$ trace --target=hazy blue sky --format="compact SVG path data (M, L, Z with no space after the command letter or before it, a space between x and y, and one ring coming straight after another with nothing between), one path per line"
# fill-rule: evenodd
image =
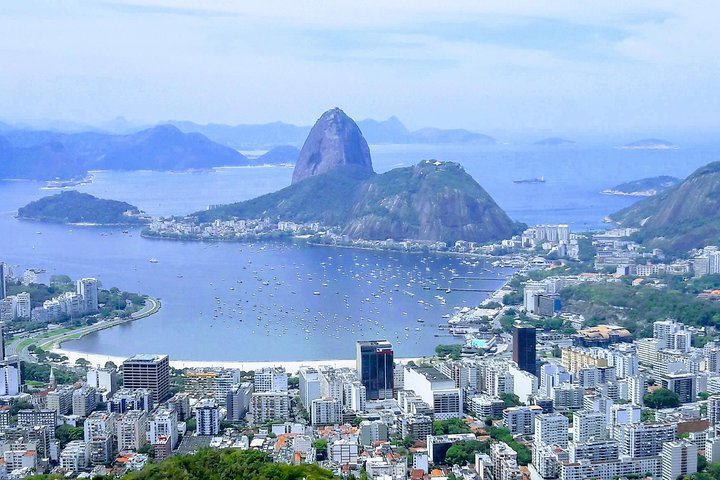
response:
M630 130L651 134L698 129L707 132L720 131L720 28L720 1L681 1L480 0L458 1L388 0L341 1L155 0L25 0L3 2L0 18L0 118L13 121L47 118L99 123L120 115L138 123L180 118L199 122L254 123L280 120L308 125L328 107L339 106L358 119L397 116L409 126L463 127L492 134L528 131L560 134Z

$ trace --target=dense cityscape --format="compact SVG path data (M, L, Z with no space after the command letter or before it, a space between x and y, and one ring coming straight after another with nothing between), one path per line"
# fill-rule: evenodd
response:
M120 476L168 458L214 449L263 452L277 464L297 465L316 464L339 477L396 480L411 478L580 480L584 479L649 478L676 479L720 460L720 436L715 435L720 419L720 343L713 340L714 328L698 323L687 324L669 316L652 321L648 330L632 325L632 312L608 324L580 310L571 292L581 288L669 289L668 284L702 282L707 287L692 295L692 301L713 305L719 295L720 252L715 246L689 252L686 260L667 260L660 249L648 251L628 238L634 231L623 229L574 234L567 225L538 225L498 244L455 243L450 252L516 265L516 275L475 307L461 309L439 326L459 342L436 347L436 356L413 359L395 358L393 344L385 339L356 341L356 367L334 367L313 361L295 371L271 365L251 371L228 368L174 368L168 355L139 353L118 364L93 365L81 358L72 365L43 333L103 324L90 321L104 307L98 279L84 278L74 282L75 288L32 307L30 290L38 290L37 270L27 270L17 276L3 263L0 309L10 347L2 343L0 428L4 447L0 470L2 478L20 479L42 472L71 476ZM13 328L30 319L33 329ZM87 321L73 327L67 323L79 318Z
M720 55L720 3L714 0L605 2L492 0L479 1L135 0L80 1L35 0L3 3L0 90L0 480L720 480Z

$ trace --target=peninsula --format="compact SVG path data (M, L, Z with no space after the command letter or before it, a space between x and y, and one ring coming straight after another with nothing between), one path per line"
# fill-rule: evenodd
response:
M649 197L676 185L682 181L678 178L669 176L656 176L623 183L611 188L603 190L601 193L609 195L630 196Z
M275 226L277 232L287 232L288 225L301 225L304 233L331 233L352 239L383 241L387 240L402 241L406 240L451 243L461 240L483 243L508 238L520 229L480 185L457 163L425 160L412 167L398 168L383 174L374 173L368 145L358 125L341 110L336 108L323 114L312 129L301 151L295 167L292 185L276 192L242 202L214 207L188 216L178 224L178 220L153 222L145 232L145 236L176 238L212 237L212 232L218 228L217 222L242 222L242 228L250 221L256 233L258 225Z

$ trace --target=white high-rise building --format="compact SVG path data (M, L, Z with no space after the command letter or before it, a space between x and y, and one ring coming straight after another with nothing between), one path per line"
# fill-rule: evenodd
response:
M573 441L577 443L581 443L593 441L605 440L609 438L609 430L607 424L607 418L606 413L594 411L581 411L573 413Z
M311 403L314 399L321 398L320 389L320 373L315 367L301 366L299 370L299 380L300 400L306 410L310 408Z
M226 396L227 420L233 422L243 420L250 408L251 396L253 391L253 387L251 383L247 382L242 384L233 386Z
M535 417L535 433L534 440L535 444L554 445L564 447L568 447L569 427L569 421L566 416L558 413L552 414L543 414Z
M87 371L86 380L87 384L99 390L104 390L110 394L113 394L117 390L118 376L115 370L111 368L91 368Z
M89 447L90 461L91 465L106 465L112 462L113 458L113 442L116 429L115 424L116 413L112 413L96 411L91 413L84 422L84 440Z
M84 278L76 282L76 293L82 297L83 307L83 313L90 313L98 311L98 281L94 278Z
M670 320L656 321L653 325L653 337L663 342L663 348L677 350L687 353L691 346L692 335L685 324L669 319Z
M341 376L336 374L334 370L328 369L320 374L320 398L333 398L342 402L343 398L343 380Z
M198 402L195 407L196 415L197 435L217 435L220 430L220 416L218 404L214 399L206 399Z
M328 397L313 400L311 404L311 422L313 426L322 425L330 425L342 423L342 402L336 398Z
M619 442L621 454L633 457L646 457L658 455L662 450L663 444L676 440L677 425L673 423L655 424L629 423L615 428L615 439Z
M136 451L146 444L147 416L146 412L142 410L131 410L120 416L116 420L117 430L118 451Z
M150 417L149 424L149 437L151 445L161 443L161 437L170 438L171 449L177 448L178 436L177 413L174 409L160 408ZM197 424L199 430L199 417Z
M350 410L357 412L364 412L366 408L366 387L359 382L360 381L356 381L351 383L350 388L350 399L349 406Z
M638 374L633 376L627 377L628 393L628 399L632 404L637 405L642 407L644 404L644 397L646 390L646 380L643 374Z
M679 440L666 443L662 446L662 480L674 480L697 472L697 467L698 447L694 443L687 440Z
M96 388L86 385L84 385L74 391L72 395L72 411L74 415L84 418L88 415L95 409L97 401L96 398Z
M17 357L11 357L5 360L0 359L0 397L5 396L15 396L19 394L21 389L21 379L20 362Z
M553 398L553 388L564 383L572 383L572 374L566 371L565 368L560 365L547 363L541 366L540 373L540 381L539 394L546 398Z
M720 424L720 395L716 394L708 397L707 404L707 415L710 425L712 426Z
M439 419L462 418L462 407L463 403L461 390L455 386L455 382L448 376L431 367L413 367L405 366L404 381L405 389L414 391L425 402L432 407L435 419Z
M506 408L503 412L503 422L507 428L514 435L530 435L534 434L535 422L535 416L542 414L542 407L535 405L530 406L521 406Z
M31 303L30 294L26 292L22 292L15 295L15 318L25 318L30 319L32 310Z
M76 440L68 443L60 454L59 463L60 461L60 467L68 471L77 472L87 467L89 463L89 447L87 443L81 440Z
M288 392L288 375L283 367L279 367L273 368L267 367L255 371L254 378L254 392L258 393L267 392Z
M508 372L513 376L513 393L518 396L521 403L529 403L529 398L537 395L538 389L538 378L534 375L518 368L514 362L508 366Z
M252 415L255 424L263 423L269 420L288 420L290 412L290 398L288 392L274 392L268 391L266 392L256 392L252 394L250 411Z

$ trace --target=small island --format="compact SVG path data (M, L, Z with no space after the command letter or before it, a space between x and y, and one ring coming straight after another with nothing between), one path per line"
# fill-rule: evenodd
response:
M673 149L677 148L670 142L666 140L650 138L651 139L643 139L632 142L619 147L620 149L631 150L664 150Z
M674 186L682 182L678 178L670 176L656 176L623 183L609 189L605 189L601 193L609 195L631 196L646 197L653 196Z
M32 202L18 210L17 218L42 222L78 225L113 226L124 226L143 225L150 222L151 218L135 206L124 202L97 198L93 195L72 191L64 191L56 195L48 196Z
M541 146L553 146L551 147L566 145L574 144L574 141L558 137L551 137L545 138L534 142L534 145Z

